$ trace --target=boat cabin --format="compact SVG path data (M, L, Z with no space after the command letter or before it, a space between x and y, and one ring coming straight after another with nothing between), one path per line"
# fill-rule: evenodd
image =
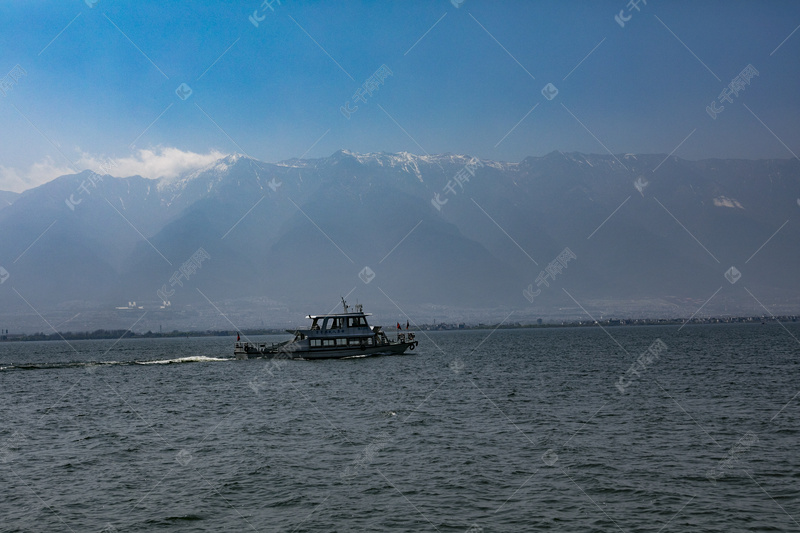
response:
M348 347L361 349L390 343L380 326L369 326L367 318L371 313L364 313L361 304L356 304L355 311L350 312L349 306L343 301L344 312L340 313L320 315L309 315L305 317L312 321L310 328L289 331L296 334L295 341L308 339L310 349L323 348L343 348Z

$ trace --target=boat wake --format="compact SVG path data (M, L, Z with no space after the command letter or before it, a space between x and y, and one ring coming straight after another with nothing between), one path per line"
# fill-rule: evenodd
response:
M7 371L41 370L75 368L84 368L90 372L94 371L102 367L113 366L156 365L188 363L203 363L212 362L233 361L233 358L222 358L202 356L190 356L173 359L137 361L77 361L57 363L30 363L8 364L0 364L0 372Z
M218 358L202 356L190 356L181 358L165 360L139 361L133 361L134 364L142 365L165 364L189 363L194 362L205 362L228 361L234 360L231 358Z

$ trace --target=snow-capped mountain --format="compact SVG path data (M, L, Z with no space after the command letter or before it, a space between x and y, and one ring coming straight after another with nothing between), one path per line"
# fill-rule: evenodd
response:
M800 256L800 206L800 163L795 160L689 160L650 154L603 155L555 152L514 163L488 161L466 155L360 154L342 150L326 158L266 163L235 154L173 179L98 177L89 172L66 176L24 193L0 211L0 265L10 274L0 286L0 314L22 310L113 306L130 300L160 306L159 288L171 291L172 309L259 297L311 312L349 292L378 310L439 308L515 310L521 316L544 316L583 312L574 302L590 302L606 314L691 313L714 293L704 312L765 312L753 297L777 311L797 303L800 289L795 273ZM200 248L210 257L179 285L171 281ZM557 260L567 247L575 257L565 265ZM252 305L231 304L230 313L251 311ZM742 275L732 282L725 275L732 266Z

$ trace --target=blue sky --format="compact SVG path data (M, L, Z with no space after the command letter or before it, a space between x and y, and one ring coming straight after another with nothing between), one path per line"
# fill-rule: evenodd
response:
M209 154L241 152L265 161L327 156L341 148L362 152L464 153L484 158L513 161L558 150L597 153L671 153L689 159L717 157L788 158L800 153L797 96L800 92L800 30L800 2L638 2L638 10L624 1L540 2L427 1L385 2L272 2L273 12L258 2L133 2L72 0L55 2L15 1L0 4L0 76L19 66L26 72L0 94L3 141L0 147L0 189L20 190L74 167L92 166L107 158L119 159L166 158L185 152L185 159ZM730 102L719 102L720 93L750 64L759 72ZM392 72L364 102L354 102L353 95L383 64ZM726 108L713 119L705 110L712 101ZM550 82L559 91L551 101L543 96L542 90ZM183 82L193 91L184 101L175 92ZM359 109L347 119L339 109L348 102ZM151 161L150 173L170 162ZM621 12L626 21L623 28L613 18ZM255 14L258 28L248 19Z

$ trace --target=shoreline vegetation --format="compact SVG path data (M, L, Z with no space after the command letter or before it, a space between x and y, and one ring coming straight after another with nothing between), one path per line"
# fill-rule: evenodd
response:
M468 325L464 323L421 324L410 328L409 331L436 331L498 329L524 329L578 327L657 326L724 324L740 324L797 323L800 315L784 315L782 316L755 316L657 319L614 319L575 321L545 322L541 319L532 324L488 324L482 323ZM101 329L90 332L71 332L20 334L0 334L0 342L78 340L101 340L129 338L134 339L196 337L231 337L237 335L250 336L288 334L285 329L260 328L262 329L222 330L154 332L136 332L129 330L109 330ZM395 330L391 328L384 328L385 333L391 335Z

